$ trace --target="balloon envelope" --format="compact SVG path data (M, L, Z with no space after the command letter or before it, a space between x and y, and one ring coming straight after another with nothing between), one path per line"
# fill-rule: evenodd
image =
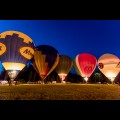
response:
M38 46L37 46L35 51L33 59L32 64L34 68L42 79L44 80L55 68L57 65L59 61L59 56L58 52L54 47L47 45L40 45Z
M91 54L87 53L81 53L83 54L79 54L75 57L74 64L75 69L78 74L85 78L88 77L92 76L91 75L94 71L96 67L97 62L96 57Z
M25 34L21 32L15 31L6 31L0 34L0 59L2 63L2 64L7 71L11 79L14 79L17 75L26 65L29 60L33 57L34 51L34 44L31 38Z
M98 67L101 72L108 78L113 81L118 74L120 69L118 66L119 62L119 58L116 56L112 54L106 53L107 54L103 54L98 60Z
M69 56L65 55L60 55L59 63L58 64L56 68L55 69L61 79L64 80L65 79L67 75L70 71L73 65L73 61L72 60Z

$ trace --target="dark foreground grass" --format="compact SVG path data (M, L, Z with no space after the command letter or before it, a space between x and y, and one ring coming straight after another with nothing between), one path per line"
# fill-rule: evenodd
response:
M1 85L0 88L0 100L120 100L120 86L116 85L117 84L113 85L109 84L110 85L104 84L68 84L60 85L62 84L56 85L44 85L38 84L40 85L25 85L9 86Z

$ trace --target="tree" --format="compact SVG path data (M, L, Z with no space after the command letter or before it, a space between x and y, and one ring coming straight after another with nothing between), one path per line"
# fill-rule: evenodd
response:
M94 75L95 79L95 83L96 81L99 82L100 82L100 80L102 77L101 73L96 72Z

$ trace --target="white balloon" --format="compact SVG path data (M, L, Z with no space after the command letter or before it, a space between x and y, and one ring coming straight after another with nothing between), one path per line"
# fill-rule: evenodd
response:
M112 54L106 53L107 54L103 54L98 60L98 67L101 72L109 79L113 82L115 78L118 74L120 70L119 63L120 61L118 57Z

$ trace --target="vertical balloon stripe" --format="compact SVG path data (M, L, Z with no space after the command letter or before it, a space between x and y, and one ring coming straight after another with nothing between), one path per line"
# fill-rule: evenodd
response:
M53 62L55 62L55 59L54 58L58 57L56 55L51 53L52 54L47 54L46 56L46 60L45 61L49 63L48 66L48 68L51 68L53 66Z
M47 55L43 55L41 54L40 62L38 62L39 66L39 68L40 74L41 74L45 75L46 73L47 65L48 65L46 61L45 62L46 56Z
M49 63L48 66L50 69L55 61L56 56L57 58L57 53L56 55L57 51L52 47L47 45L48 46L44 45L41 45L36 48L40 49L38 50L43 52L41 53L46 55L46 60L45 61ZM56 52L55 53L55 51L56 51Z
M24 64L26 60L25 59L22 59L23 57L20 54L19 50L22 45L24 45L22 41L24 40L22 38L17 38L17 40L16 40L16 47L14 48L19 49L17 50L18 52L15 53L15 61L23 61ZM21 59L22 59L22 60ZM25 61L24 61L25 60Z
M36 65L35 62L34 58L31 59L33 60L31 60L33 68L34 68L39 75L40 77L40 74ZM35 56L35 53L34 54Z
M43 74L41 75L46 75L47 73L46 74L47 65L49 65L45 62L46 56L41 54L43 52L39 51L35 51L34 58L35 56L35 63L40 75Z
M8 54L5 55L5 56L3 55L5 58L2 59L5 59L6 57L8 57L8 61L10 61L10 47L11 47L11 42L10 42L11 36L8 35L8 36L6 36L6 38L5 38L5 42L7 39L9 42L8 43L6 43L6 47L7 47ZM8 43L10 43L8 44ZM10 45L9 45L10 44Z
M11 59L13 59L12 61L14 61L15 58L15 56L17 54L17 52L14 52L15 50L19 48L16 48L16 45L18 40L17 39L18 39L18 35L15 34L13 34L13 36L11 37L11 40L10 43L11 43L11 46L10 46L10 51L13 51L11 52L11 56L10 57L11 57ZM13 41L15 41L13 42ZM12 46L12 47L11 47ZM10 55L10 54L9 54Z
M35 53L35 62L37 67L40 74L44 74L44 71L42 69L43 65L42 67L42 60L43 62L42 58L43 60L41 50L40 52L38 51L36 55ZM39 63L39 61L40 61L40 62Z
M78 68L76 64L76 58L74 61L74 69L75 69L77 74L80 75L82 74L80 73Z
M83 78L84 76L81 70L78 57L80 56L78 54L76 57L76 65L78 69L79 73Z
M71 69L73 65L73 61L72 60L69 56L65 55L60 55L59 62L56 68L57 69L55 69L58 74L63 73L61 74L65 73L63 74L68 74Z
M35 51L34 56L33 64L35 68L35 70L36 68L39 73L39 69L38 71L39 68L38 66L39 66L37 63L39 59L38 57L40 53L37 51Z
M59 62L59 55L57 53L57 57L54 63L54 64L48 73L47 76L55 69Z
M33 67L40 77L40 74L34 62L33 65L32 63Z
M2 59L6 59L6 54L5 54L8 49L6 44L5 47L6 45L6 50L4 54L0 55L3 56L1 60L2 62ZM4 45L5 40L6 39L1 38L0 40ZM9 58L9 57L8 56L8 58Z
M26 64L26 60L22 55L21 57L20 51L21 45L22 47L26 46L24 42L23 44L24 39L19 37L17 39L18 44L17 49L18 49L18 53L16 53L17 57L16 55L17 61L24 61L22 62ZM24 59L23 60L23 58L24 58Z

